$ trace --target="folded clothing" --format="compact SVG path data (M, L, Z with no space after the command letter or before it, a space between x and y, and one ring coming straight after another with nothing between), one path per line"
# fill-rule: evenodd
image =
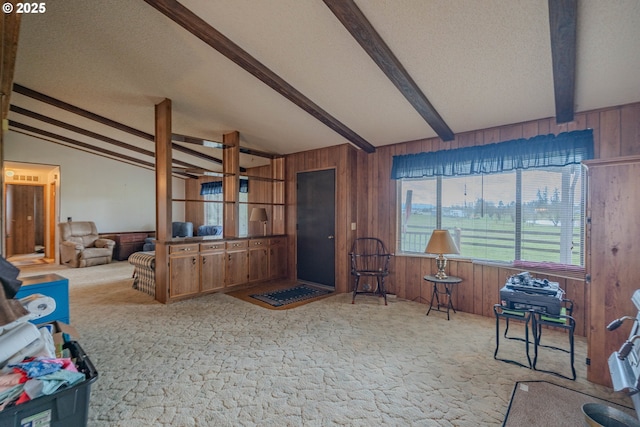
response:
M36 326L29 322L25 322L5 332L4 334L0 335L0 367L4 366L5 362L21 350L42 336L36 327Z

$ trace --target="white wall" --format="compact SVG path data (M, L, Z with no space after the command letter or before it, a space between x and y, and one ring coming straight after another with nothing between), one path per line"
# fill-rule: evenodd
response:
M60 205L58 222L66 221L67 217L72 217L74 221L94 221L100 232L151 231L155 230L155 171L135 166L11 131L7 131L4 136L4 160L29 163L41 163L60 167ZM178 178L172 178L173 198L184 198L185 190L185 181ZM182 207L174 207L173 221L184 221L184 212Z

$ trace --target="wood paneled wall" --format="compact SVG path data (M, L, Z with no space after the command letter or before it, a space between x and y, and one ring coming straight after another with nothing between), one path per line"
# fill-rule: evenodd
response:
M396 181L390 179L392 156L481 145L521 138L530 138L538 135L555 134L573 130L594 129L595 158L609 158L636 154L640 154L640 103L575 114L575 122L559 125L551 118L459 134L450 142L443 142L438 138L434 138L379 147L376 152L368 155L359 153L358 171L358 215L368 219L369 228L366 232L380 238L394 249L398 238ZM508 276L521 270L461 261L449 261L450 274L464 278L455 297L461 311L493 317L492 304L499 302L499 290ZM399 255L393 259L389 288L397 293L398 297L423 301L430 296L426 284L421 283L424 275L435 270L434 262L431 258ZM575 304L579 335L586 335L587 321L585 314L587 292L583 276L553 274L539 270L535 276L558 282Z
M347 145L289 155L286 159L287 203L287 234L295 237L295 177L297 172L330 168L337 169L337 247L336 264L337 290L344 293L350 289L348 254L353 239L362 236L373 236L381 238L391 250L395 251L398 236L396 203L397 199L396 181L390 179L392 156L481 145L509 140L590 128L594 129L595 158L608 158L640 154L640 103L632 104L576 114L573 123L558 124L551 118L458 134L453 141L446 142L433 138L378 147L375 153L369 154L355 150ZM508 276L522 270L490 265L484 265L461 260L450 260L450 273L464 279L454 297L456 305L461 311L493 317L492 304L499 302L499 290ZM409 256L399 255L392 258L392 273L388 281L388 289L396 293L398 297L422 301L430 297L428 286L422 283L422 276L435 270L434 259L424 256ZM585 312L587 293L583 275L576 276L537 271L536 276L559 282L569 297L575 301L579 335L585 336L588 325ZM295 238L291 238L289 271L295 274ZM353 221L357 222L357 231L351 231L349 224Z
M356 149L349 145L342 145L322 149L308 151L287 156L285 168L286 178L286 234L290 236L296 236L296 195L297 173L327 169L336 169L336 218L335 233L336 255L335 263L336 267L336 292L346 292L350 289L349 284L350 269L348 256L356 231L351 230L351 223L356 221L356 228L362 226L364 222L359 222L357 193L358 171L358 159ZM296 238L290 238L288 247L289 277L296 277Z

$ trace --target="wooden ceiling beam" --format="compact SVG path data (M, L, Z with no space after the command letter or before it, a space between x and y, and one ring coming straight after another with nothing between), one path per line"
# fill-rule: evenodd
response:
M574 120L575 88L577 36L577 0L548 0L551 47L555 98L556 118L556 123L566 123Z
M454 139L455 135L400 62L372 25L357 6L353 0L324 0L324 2L343 25L416 110L443 141L450 141Z
M151 6L219 52L302 109L358 147L369 153L375 152L375 147L352 130L332 116L300 92L279 76L187 8L175 0L144 0Z
M11 104L10 111L51 125L63 129L100 141L149 157L154 158L155 152L148 150L93 132L43 115ZM199 166L186 162L178 160L174 160L175 164L189 168L198 168ZM103 150L99 146L90 144L82 143L83 148L93 147L97 151ZM116 153L112 155L120 156L129 160L127 155ZM13 122L18 128L19 122ZM145 162L140 159L142 165ZM41 133L47 131L40 131ZM57 135L52 133L50 135Z
M20 94L45 103L113 128L151 142L154 142L154 136L150 134L105 117L49 96L18 84L13 84L13 91ZM218 158L181 146L177 144L173 144L171 149L196 157L222 165L222 160ZM176 142L183 142L206 146L205 142L210 142L201 138L177 134L172 134L172 140ZM241 152L271 159L277 157L276 155L249 149L245 149L241 148ZM222 149L223 144L212 140L213 145L218 143ZM242 173L247 169L241 168Z

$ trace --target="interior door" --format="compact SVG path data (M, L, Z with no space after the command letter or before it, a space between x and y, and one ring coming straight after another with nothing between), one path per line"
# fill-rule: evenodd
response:
M335 169L329 169L320 171L302 172L297 174L297 268L297 280L335 287Z
M37 221L42 220L41 215L38 215L38 209L43 207L41 205L43 190L42 186L7 184L7 216L11 218L11 222L7 225L9 229L7 241L11 243L11 248L6 251L12 255L35 253L36 244L36 236L42 236L41 232L36 232L43 226Z

